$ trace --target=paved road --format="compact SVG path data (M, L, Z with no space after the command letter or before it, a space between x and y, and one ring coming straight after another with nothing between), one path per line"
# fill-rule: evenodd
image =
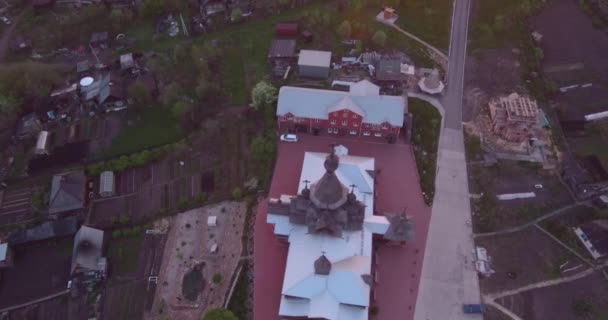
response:
M429 229L414 320L440 320L481 319L482 315L465 315L462 311L462 303L480 303L479 283L474 266L474 245L471 224L471 214L467 170L462 129L462 108L464 73L465 66L470 0L454 0L453 16L449 55L449 66L447 80L447 91L440 100L445 111L444 124L439 143L435 196Z

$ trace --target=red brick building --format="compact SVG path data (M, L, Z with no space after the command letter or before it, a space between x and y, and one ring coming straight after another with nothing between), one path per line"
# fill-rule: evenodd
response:
M384 138L397 137L404 123L404 115L407 111L407 101L402 96L387 96L379 95L379 88L368 81L364 80L351 85L349 92L291 87L286 86L281 88L279 93L277 109L278 127L280 132L306 132L318 135L347 135L380 139Z

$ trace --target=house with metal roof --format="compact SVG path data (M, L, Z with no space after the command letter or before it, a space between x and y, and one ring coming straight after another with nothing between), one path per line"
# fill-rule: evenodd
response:
M81 283L89 283L96 282L105 278L108 266L107 259L103 256L104 232L100 230L86 226L82 226L76 234L74 239L74 243L71 266L71 273L73 277L78 276Z
M53 176L49 204L49 214L52 215L82 209L85 203L85 191L86 177L83 170L77 171L64 173Z
M8 239L9 246L14 246L27 243L51 239L65 237L73 235L78 231L78 222L76 217L68 217L63 219L47 221L30 228L17 231L11 234Z
M377 237L403 242L412 239L413 227L409 222L404 229L401 219L390 219L385 216L374 215L374 159L346 155L338 156L332 147L332 152L328 154L305 152L298 195L283 195L278 199L269 199L267 222L273 225L275 234L289 243L285 272L280 299L279 316L335 320L368 320L371 293L374 283L374 271L372 267L373 239Z
M407 100L400 96L379 95L379 87L366 80L349 85L349 92L284 86L280 88L278 98L277 113L279 130L283 132L307 132L319 135L347 135L359 137L368 137L372 139L395 139L399 135L401 128L404 124L404 115L407 111Z

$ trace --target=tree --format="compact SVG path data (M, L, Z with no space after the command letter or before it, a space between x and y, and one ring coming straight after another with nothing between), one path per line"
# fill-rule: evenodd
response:
M162 0L143 0L140 4L140 10L145 18L152 19L154 19L158 17L163 13L164 9L164 1Z
M256 110L260 110L268 108L275 102L277 94L277 89L269 83L264 81L259 81L253 89L251 94L252 98L252 105Z
M190 112L192 108L192 104L189 103L184 101L177 101L173 106L171 110L174 116L179 118Z
M234 22L238 22L241 20L242 16L242 11L239 9L241 8L236 8L232 10L231 15L231 21Z
M243 194L241 189L237 187L232 192L232 196L234 200L239 200L241 199Z
M352 28L350 23L347 19L340 24L340 25L337 30L338 34L343 38L350 38L352 32Z
M381 30L377 30L379 31L376 31L372 38L372 42L377 45L381 47L383 47L385 44L387 40L387 36L385 32Z
M218 308L214 309L212 309L208 311L204 317L203 316L202 320L238 320L238 318L230 311L226 309Z
M119 218L119 223L123 225L125 225L129 224L130 220L129 216L125 215L120 215Z
M538 62L544 58L544 53L541 47L535 47L534 50L534 55Z
M214 284L219 284L221 282L222 278L221 274L219 273L215 273L213 276L212 280Z

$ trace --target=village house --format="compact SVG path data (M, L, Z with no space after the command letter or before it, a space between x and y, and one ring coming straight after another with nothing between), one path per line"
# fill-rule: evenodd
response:
M351 85L348 92L284 86L279 90L277 110L278 127L281 132L304 132L327 135L347 135L359 137L394 139L400 134L401 128L404 124L404 115L407 111L407 101L400 96L388 96L379 94L379 87L366 80L363 80Z
M501 96L490 100L489 105L490 115L492 123L492 128L495 134L499 135L503 139L507 141L520 143L534 136L534 130L539 128L541 120L541 114L536 101L526 96L521 96L516 93L505 96Z
M82 226L75 235L71 267L71 277L80 284L91 285L106 278L108 267L107 257L103 257L104 231L85 226Z
M86 177L83 171L78 171L67 172L53 176L49 204L49 215L56 215L61 213L72 212L84 208L85 204L85 191Z
M369 316L370 299L374 289L373 250L374 239L384 239L391 242L404 243L412 239L414 226L405 219L395 218L390 215L374 215L374 182L375 162L374 158L345 155L338 156L333 148L330 154L305 152L297 195L281 195L279 199L269 199L267 222L274 226L274 235L289 244L280 300L279 317L286 317L337 320L341 319L366 320Z

